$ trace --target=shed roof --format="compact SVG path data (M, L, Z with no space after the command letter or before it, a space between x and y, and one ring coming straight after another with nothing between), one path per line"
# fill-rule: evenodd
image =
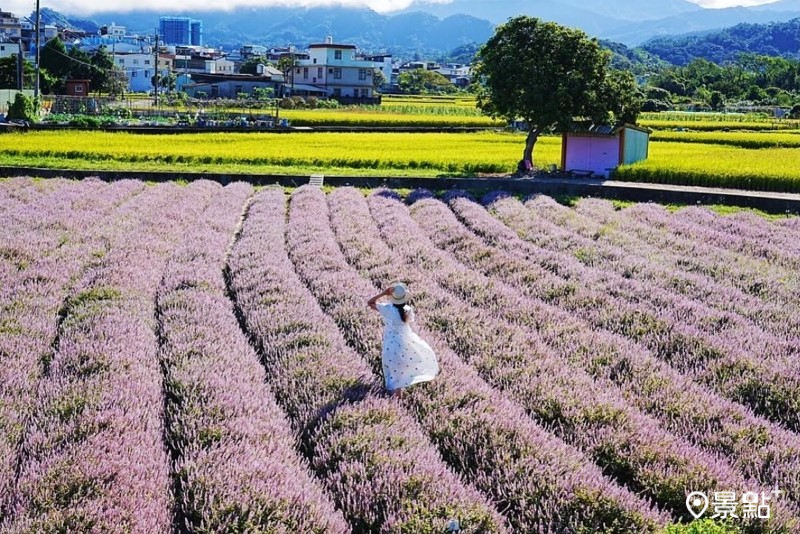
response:
M567 133L614 136L624 129L631 129L643 132L649 134L653 132L649 129L627 123L609 124L598 124L600 125L581 123L574 123Z

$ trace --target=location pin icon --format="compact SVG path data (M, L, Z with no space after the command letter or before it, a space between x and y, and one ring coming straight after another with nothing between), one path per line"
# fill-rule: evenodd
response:
M696 491L687 495L686 504L688 510L695 519L699 519L706 511L709 505L709 500L706 494L702 492Z

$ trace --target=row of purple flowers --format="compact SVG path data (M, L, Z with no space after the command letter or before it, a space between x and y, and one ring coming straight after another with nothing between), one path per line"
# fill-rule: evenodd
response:
M492 498L508 519L514 531L531 532L573 530L650 531L665 521L665 516L656 511L646 502L606 479L590 461L531 420L522 408L485 382L475 368L464 361L428 328L419 328L424 338L430 341L440 359L442 373L434 382L410 389L405 401L451 465L473 484ZM352 189L350 198L342 198L340 189L331 194L333 221L328 219L325 194L312 188L301 188L292 195L287 240L295 268L329 315L334 318L349 344L366 357L378 368L381 337L377 323L364 306L364 295L374 294L380 286L395 278L411 279L416 297L424 300L429 288L408 277L410 272L381 257L370 257L371 248L379 245L379 238L358 223L360 193ZM375 269L375 285L364 279L348 264L331 231L331 224L340 232L347 230L349 237L341 246L353 256L360 257ZM426 306L421 313L427 315L433 312Z
M269 380L278 400L300 436L302 448L315 471L355 532L443 531L450 519L459 520L463 532L506 532L504 520L485 498L450 471L418 425L395 400L386 397L367 363L348 347L332 320L323 313L319 303L298 278L285 248L286 208L283 190L265 190L254 199L229 263L231 286L246 328L261 352ZM308 223L319 216L309 210L301 215ZM328 298L338 298L342 292L338 291Z
M38 383L52 358L59 320L58 313L75 280L106 249L100 229L108 226L122 203L136 196L144 188L143 184L127 181L108 186L97 180L78 182L56 180L40 183L30 179L19 178L6 181L0 191L2 214L0 218L0 363L0 523L7 522L13 507L13 490L21 459L21 447L36 401Z

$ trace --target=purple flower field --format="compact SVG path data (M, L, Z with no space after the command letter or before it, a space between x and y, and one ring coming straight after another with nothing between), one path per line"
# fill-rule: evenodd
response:
M0 180L0 533L446 533L457 525L462 533L656 533L694 519L685 502L690 493L736 492L737 517L718 518L730 532L800 533L800 225L794 220L774 222L748 214L723 216L696 206L672 212L653 204L617 209L608 201L585 199L568 208L545 196L520 198L497 191L477 199L464 191L437 195L420 189L404 198L389 190L282 188L198 181L190 184L17 179ZM415 329L435 348L443 373L432 382L411 387L401 398L390 397L381 388L381 321L365 301L395 279L408 283L416 311ZM757 493L770 517L749 517L740 498ZM724 511L715 501L702 518Z

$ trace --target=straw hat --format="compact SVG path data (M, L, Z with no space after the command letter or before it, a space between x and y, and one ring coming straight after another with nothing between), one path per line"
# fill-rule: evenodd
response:
M407 303L409 299L410 295L408 289L406 285L400 282L393 284L391 293L389 296L390 301L394 304L401 305Z

